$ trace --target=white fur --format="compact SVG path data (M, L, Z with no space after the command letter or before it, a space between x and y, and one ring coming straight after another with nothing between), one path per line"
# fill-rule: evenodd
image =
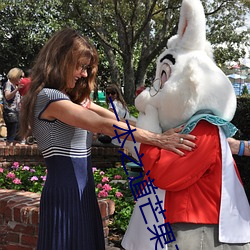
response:
M144 90L135 100L135 104L140 113L136 126L158 133L180 125L189 120L196 112L204 109L209 110L214 114L228 121L233 118L236 108L236 96L232 84L226 76L215 63L213 59L211 44L206 40L205 31L205 17L202 5L199 0L183 0L181 9L181 13L177 35L173 36L168 42L168 47L158 58L154 86L159 86L162 72L162 69L169 65L171 69L171 75L164 83L158 94L152 87ZM171 54L175 59L175 65L168 59L159 62L166 54Z

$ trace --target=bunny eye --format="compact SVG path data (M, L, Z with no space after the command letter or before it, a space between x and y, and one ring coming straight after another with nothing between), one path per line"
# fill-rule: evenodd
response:
M163 64L162 64L160 72L161 76L160 74L160 88L164 88L163 87L165 83L166 82L167 82L170 77L171 73L171 68L169 64L165 63Z

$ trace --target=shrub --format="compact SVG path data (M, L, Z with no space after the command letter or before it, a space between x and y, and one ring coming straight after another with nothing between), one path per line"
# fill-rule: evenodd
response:
M134 105L128 105L129 110L130 114L131 115L135 117L136 118L138 118L139 112Z
M122 166L116 168L110 168L104 171L100 169L93 168L93 172L95 183L95 188L96 194L98 198L107 198L113 200L115 203L115 212L111 221L110 228L117 230L122 233L126 230L132 213L135 202L134 203L134 198L128 184L127 176ZM41 193L44 183L46 179L46 170L45 166L40 165L31 167L22 165L15 161L12 166L8 169L0 168L0 184L1 188L28 191L32 192Z
M132 214L135 203L134 198L127 179L127 176L123 167L119 167L115 168L108 168L107 170L103 171L99 169L93 168L93 172L96 185L96 193L99 198L109 198L115 202L115 212L113 217L112 222L109 227L121 233L125 232Z
M0 168L0 184L1 188L10 189L20 190L40 193L42 190L44 183L46 179L46 169L45 167L40 165L32 167L21 165L20 166L18 162L14 162L12 166L8 169L6 169Z

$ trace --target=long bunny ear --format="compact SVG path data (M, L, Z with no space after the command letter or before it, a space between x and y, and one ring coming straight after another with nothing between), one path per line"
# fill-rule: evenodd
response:
M180 13L180 16L178 28L178 46L184 48L184 49L197 50L203 50L205 49L206 39L206 23L204 11L203 7L200 1L201 0L183 0Z

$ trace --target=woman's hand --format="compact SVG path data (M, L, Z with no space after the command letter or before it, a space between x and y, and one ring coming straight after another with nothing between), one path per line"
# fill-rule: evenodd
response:
M193 151L196 146L196 145L193 141L197 140L195 139L197 138L193 135L189 134L180 134L181 130L182 132L183 127L179 127L181 128L173 128L168 130L162 134L159 142L160 144L159 148L160 147L173 152L181 156L183 156L186 154L180 150Z
M18 84L17 89L19 90L23 88L24 86L24 84Z
M242 141L229 137L231 138L227 138L227 140L229 144L232 154L233 154L237 155L239 152L240 146L240 142ZM243 155L246 156L250 156L250 141L247 141L243 140L244 145L243 149L244 147Z
M227 140L229 144L230 148L232 152L232 154L237 154L239 150L240 141L237 140L233 138L228 138Z

